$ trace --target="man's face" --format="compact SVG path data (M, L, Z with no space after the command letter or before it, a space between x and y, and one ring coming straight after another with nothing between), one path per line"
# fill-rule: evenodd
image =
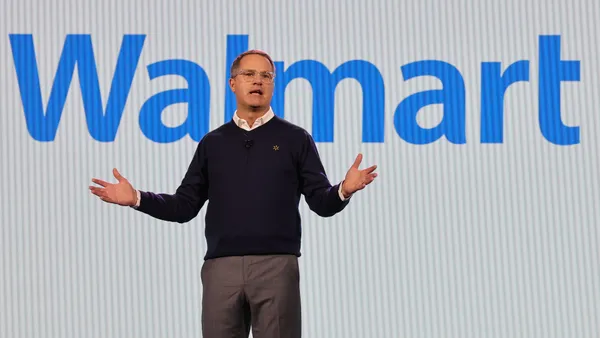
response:
M244 106L252 109L265 108L269 107L272 98L274 75L272 67L268 59L260 55L252 54L243 57L240 62L240 66L230 81L230 88L235 94L238 106Z

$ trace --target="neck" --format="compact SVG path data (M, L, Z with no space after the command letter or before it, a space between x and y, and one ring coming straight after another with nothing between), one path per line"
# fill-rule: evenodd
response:
M237 115L242 119L246 120L249 125L252 126L256 120L257 119L264 115L269 111L270 107L268 106L266 107L238 107L237 111Z

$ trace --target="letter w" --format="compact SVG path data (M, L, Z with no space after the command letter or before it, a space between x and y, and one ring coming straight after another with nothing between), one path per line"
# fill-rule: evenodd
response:
M90 35L67 35L51 90L46 111L43 107L38 68L32 35L28 34L10 34L10 39L16 73L18 80L25 117L29 134L37 141L54 141L63 109L73 76L75 65L77 65L81 91L88 129L92 137L98 141L109 142L114 141L144 42L145 35L125 35L121 47L105 110L104 112L93 49Z

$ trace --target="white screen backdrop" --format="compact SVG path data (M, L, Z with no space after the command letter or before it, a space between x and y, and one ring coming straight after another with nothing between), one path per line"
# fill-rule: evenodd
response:
M341 180L359 151L364 153L364 165L379 164L377 181L354 197L345 212L325 220L311 213L303 201L303 244L300 262L304 337L600 337L600 258L598 153L600 141L598 38L600 7L597 1L209 1L17 1L4 2L1 13L0 92L0 187L0 337L201 337L201 296L200 270L206 246L203 235L205 209L188 224L164 223L130 209L102 203L87 190L92 176L111 180L114 166L139 189L173 193L183 176L203 130L219 127L231 111L225 100L228 54L245 47L268 51L280 65L277 82L288 86L276 87L276 112L313 133L332 184ZM192 114L198 123L186 125L189 131L160 129L182 125ZM332 77L318 74L338 69ZM151 117L166 105L159 118Z

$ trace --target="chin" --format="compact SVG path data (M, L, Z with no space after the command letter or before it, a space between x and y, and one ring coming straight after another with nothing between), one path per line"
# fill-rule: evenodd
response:
M268 107L268 103L262 100L260 101L262 102L255 102L257 101L252 102L248 102L246 103L249 108L255 110L259 110L259 109Z
M264 111L268 109L268 105L250 105L249 108L250 111L256 112L260 112Z

